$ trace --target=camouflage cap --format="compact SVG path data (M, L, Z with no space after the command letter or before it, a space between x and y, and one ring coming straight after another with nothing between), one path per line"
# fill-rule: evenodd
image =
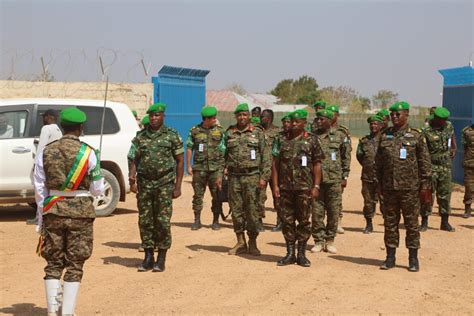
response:
M391 111L398 111L409 110L410 106L407 102L403 101L400 101L395 103L388 109Z
M242 112L249 111L249 107L247 103L242 103L238 105L234 111L234 115L235 114Z
M150 120L149 115L146 115L142 118L141 123L142 125L146 125L150 124Z
M326 109L322 109L324 110L320 110L315 114L319 117L324 117L329 119L333 119L334 115L334 112L331 111Z
M369 117L368 117L367 121L369 124L373 122L383 122L383 118L378 115L373 115Z
M146 113L148 114L153 113L165 112L167 105L163 103L156 103L152 105L148 108L148 109Z
M60 113L60 123L66 125L74 125L81 124L85 122L86 122L87 118L86 114L82 111L75 107L71 107L69 108L63 109Z
M450 111L443 107L437 107L434 112L434 116L435 116L442 119L448 119L450 115Z
M386 109L382 109L375 114L383 118L384 117L389 117L390 115L390 111Z
M339 113L339 106L337 105L330 105L326 107L326 109L336 113Z
M217 111L216 107L212 106L205 106L201 111L201 116L205 118L208 117L213 117L217 115Z
M306 119L308 114L308 112L307 111L303 109L299 109L294 111L289 114L291 120L292 119Z

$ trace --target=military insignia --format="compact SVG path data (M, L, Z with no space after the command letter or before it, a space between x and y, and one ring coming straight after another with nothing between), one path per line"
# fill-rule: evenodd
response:
M221 136L221 132L218 130L213 131L211 134L213 135L211 136L216 136L217 137Z
M196 135L196 138L199 139L203 139L207 138L207 135L203 133L200 133Z
M410 133L407 133L403 136L408 137L414 137L414 135Z
M386 139L391 140L395 137L392 135L386 135Z

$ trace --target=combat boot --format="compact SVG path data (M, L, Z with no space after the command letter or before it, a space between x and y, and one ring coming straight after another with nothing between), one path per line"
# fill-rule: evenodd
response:
M386 250L386 259L382 265L381 264L380 269L385 270L387 270L393 268L395 265L396 260L395 256L396 252L396 248L387 247Z
M80 282L64 282L63 290L63 294L62 315L65 316L71 315L69 316L75 315L75 310L77 298L80 286Z
M427 231L428 227L428 216L422 216L421 224L419 228L420 233L421 232L423 232Z
M216 230L215 231L220 229L219 219L220 213L213 213L213 222L211 226L212 230Z
M306 247L306 242L298 242L298 252L296 262L299 266L305 267L309 267L311 266L311 262L307 259L305 255Z
M260 256L261 254L260 250L257 248L257 244L256 239L257 239L257 235L253 235L251 236L249 235L248 249L248 253L251 255L256 256Z
M272 227L272 232L275 232L282 231L282 228L283 224L279 216L277 216L277 222L275 227L273 229Z
M337 230L335 231L339 234L344 234L345 232L345 231L342 226L342 218L340 217L338 221Z
M328 240L325 246L325 251L331 253L331 254L335 254L337 253L337 249L334 245L334 241L332 240L329 241Z
M236 233L237 238L237 242L236 244L233 248L229 250L228 254L231 255L236 255L244 253L248 252L247 251L247 246L244 233Z
M58 298L60 286L60 280L58 279L48 279L44 280L47 302L47 304L48 316L56 316L58 313L59 309L59 305Z
M286 256L279 260L277 263L278 266L284 266L288 265L293 264L296 262L295 249L295 243L286 241L287 252Z
M471 204L465 204L465 213L463 214L463 218L470 218L471 216L471 212L472 212L471 208Z
M164 272L165 270L165 265L167 249L160 249L159 248L156 262L153 266L153 268L152 272Z
M258 221L259 225L258 228L258 232L264 232L265 230L263 222L263 220L261 217Z
M149 270L153 268L154 261L153 252L153 248L146 248L144 249L145 255L145 257L142 263L138 268L138 272L144 272Z
M448 219L449 221L449 216L448 214L445 214L441 215L441 221L440 230L451 232L455 232L455 229L450 225Z
M191 227L191 230L199 230L202 226L200 218L201 212L194 212L194 222Z
M324 247L324 242L315 242L315 245L312 247L311 252L314 253L322 252L324 250L325 246Z
M418 249L415 249L409 248L409 265L408 270L411 272L418 272L419 270L419 262L417 257L418 251Z
M364 230L364 234L369 234L373 232L373 229L372 218L366 218L366 226Z

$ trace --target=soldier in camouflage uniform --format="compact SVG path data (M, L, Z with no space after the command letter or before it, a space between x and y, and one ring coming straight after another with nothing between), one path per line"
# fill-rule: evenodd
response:
M420 233L418 229L418 221L420 200L423 204L431 202L431 167L429 154L426 142L420 130L408 126L409 105L407 102L401 101L390 106L392 126L382 132L375 159L376 167L376 173L379 194L384 197L384 221L385 231L384 238L387 255L386 260L380 268L386 270L395 267L395 253L399 243L399 224L401 215L403 215L406 232L405 246L409 249L409 271L415 272L419 271L418 252L420 245Z
M465 212L463 216L465 218L471 217L471 208L472 198L474 194L474 118L473 116L471 125L466 127L462 131L462 142L464 149L463 163L464 173L464 177L465 193L463 202L465 205Z
M234 255L247 252L252 255L260 255L256 240L259 233L258 190L264 188L270 177L271 171L271 155L265 143L264 135L261 129L257 128L250 123L250 112L247 104L243 103L238 105L234 111L237 124L229 127L225 135L225 166L229 179L229 202L234 228L237 238L237 243L228 253ZM249 238L248 250L244 234L246 230ZM219 180L217 184L219 188L222 182Z
M281 138L279 143L275 143L272 153L274 157L272 169L272 176L275 195L280 198L281 206L281 215L283 222L283 232L287 249L287 255L277 262L280 267L296 263L304 267L308 267L312 264L305 256L306 244L311 235L311 224L310 219L313 200L319 196L321 173L321 162L324 158L318 138L305 130L307 114L307 110L297 110L290 114L292 126L291 132ZM295 255L295 244L298 240L298 256Z
M269 151L271 152L272 146L274 141L278 135L281 130L273 124L273 120L274 114L272 110L266 109L262 111L260 119L261 119L261 125L264 135L265 139L265 143L267 146ZM267 199L266 191L266 187L260 190L258 194L259 196L260 232L264 231L263 222L262 218L265 218L265 203ZM272 191L273 201L274 208L278 215L279 203L278 198L275 197L273 191L274 184L270 183L270 187Z
M452 188L451 180L452 164L456 148L453 146L452 141L454 130L452 124L448 124L449 111L444 108L440 107L435 109L433 118L429 122L429 126L424 128L422 132L426 140L431 159L432 169L432 180L433 200L435 192L439 208L439 214L441 217L441 225L440 230L454 232L455 230L449 223L448 219L451 211L450 205ZM421 206L420 214L422 218L420 229L423 232L428 229L428 217L432 211L432 203Z
M375 114L383 119L381 130L382 131L387 128L388 128L390 120L390 112L386 109L382 109Z
M382 118L377 115L374 115L369 117L367 121L369 123L370 133L359 140L359 142L356 153L357 160L362 166L361 178L362 182L362 191L361 191L364 201L363 213L366 220L366 226L363 233L368 234L373 232L373 227L372 220L375 215L377 199L377 185L375 173L375 156L379 142L380 132L383 122Z
M327 107L327 102L323 100L318 100L320 101L316 101L312 106L313 109L316 114L319 110L325 109L326 105ZM316 115L313 120L313 121L307 123L305 130L313 133L317 129L316 124Z
M194 193L192 205L195 219L191 229L196 231L202 227L200 219L201 213L203 206L203 199L206 188L208 185L212 198L211 208L213 215L212 230L220 230L219 217L222 212L222 204L218 197L218 190L216 182L224 165L223 140L225 131L220 125L216 124L217 109L212 106L206 106L201 110L202 123L191 128L187 139L186 146L187 171L192 177L192 184ZM191 166L191 160L194 152L194 164Z
M316 134L319 138L322 150L325 158L322 162L322 174L321 187L319 197L312 209L312 235L316 244L310 251L315 252L326 251L333 254L337 252L334 242L336 234L338 220L341 209L341 200L342 188L341 184L343 177L343 173L341 160L344 152L344 135L331 128L331 123L335 114L329 110L321 110L317 112L317 125ZM325 214L327 214L327 224L324 225Z
M76 301L83 274L83 266L86 260L91 256L93 245L93 222L95 218L95 210L93 206L91 195L97 196L103 194L104 184L100 171L100 162L93 148L78 139L83 131L83 125L87 119L85 113L76 108L68 108L61 111L60 122L65 134L62 138L49 144L38 154L34 172L34 185L37 205L38 225L37 230L41 235L38 251L47 261L45 269L45 283L48 311L48 315L57 315L59 308L58 294L63 271L65 269L62 304L62 314L74 315Z
M138 268L139 272L146 271L151 269L155 272L164 272L167 251L171 246L172 240L171 236L170 221L172 214L172 199L180 196L184 161L184 152L182 140L177 131L164 125L164 113L167 105L161 103L157 103L150 106L148 110L150 121L148 128L143 132L138 134L132 141L132 149L135 153L135 158L132 163L129 173L129 180L131 188L138 188L137 201L139 213L139 221L140 235L145 253L145 257L142 263ZM159 249L156 263L154 259L154 245Z
M352 147L351 142L351 137L348 128L342 125L338 124L339 110L339 106L335 105L330 105L325 107L334 113L334 117L331 124L331 129L333 130L343 138L343 145L341 155L342 181L341 180L342 192L347 185L347 180L349 176L350 168ZM342 234L345 232L342 226L342 219L343 215L342 208L342 195L341 193L339 202L340 206L339 219L337 229L337 233Z

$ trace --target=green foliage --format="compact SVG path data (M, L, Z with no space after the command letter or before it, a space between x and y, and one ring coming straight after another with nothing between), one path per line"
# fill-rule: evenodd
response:
M398 93L388 90L379 90L372 98L374 106L379 109L384 108L388 108L394 103L398 101Z
M279 82L276 87L269 93L279 98L279 103L284 104L312 104L319 99L318 85L315 78L305 75L300 77L296 80L290 79L285 79Z

